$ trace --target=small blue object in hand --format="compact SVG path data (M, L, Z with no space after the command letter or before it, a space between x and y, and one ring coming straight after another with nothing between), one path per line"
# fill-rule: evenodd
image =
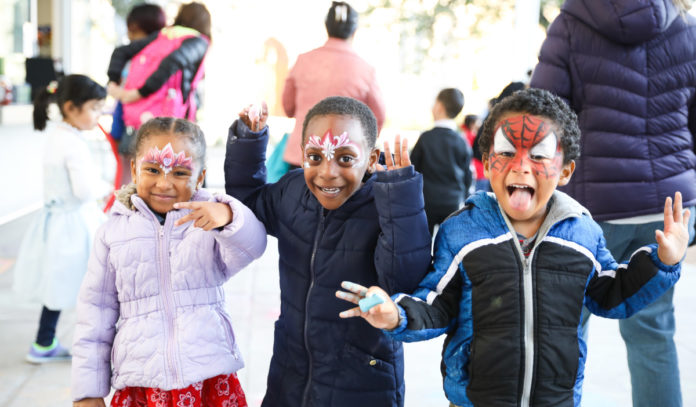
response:
M380 304L384 303L384 299L377 295L377 294L373 294L368 297L363 298L359 302L359 306L362 312L366 312L373 307Z

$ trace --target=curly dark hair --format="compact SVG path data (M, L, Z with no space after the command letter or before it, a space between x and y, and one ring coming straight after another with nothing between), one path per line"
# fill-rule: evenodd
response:
M564 154L563 165L567 164L580 156L580 137L581 133L578 124L576 115L562 99L545 90L531 88L518 91L496 103L485 121L482 134L479 140L479 148L485 158L487 156L493 142L493 136L500 118L505 114L511 112L525 113L546 118L554 123Z
M305 134L308 124L314 117L331 115L350 116L359 120L367 142L368 148L372 149L375 146L377 137L377 122L373 113L369 107L363 103L353 98L338 96L332 96L322 100L312 107L305 116L302 129L302 143L304 144L307 135Z
M201 163L201 168L205 168L206 164L206 143L204 135L202 131L198 125L185 119L169 117L156 117L147 121L138 129L132 153L135 157L140 152L145 140L154 135L166 135L170 134L187 139L191 142L194 152L194 159Z

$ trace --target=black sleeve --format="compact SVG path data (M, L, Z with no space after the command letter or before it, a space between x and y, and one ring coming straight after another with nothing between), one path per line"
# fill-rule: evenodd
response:
M406 329L410 331L435 330L447 330L459 313L459 309L462 293L462 279L461 275L458 271L445 287L441 294L436 297L432 304L429 304L425 301L417 300L409 296L404 296L398 300L398 304L405 310L407 317Z
M415 170L422 173L423 156L421 140L422 134L419 137L410 154L410 159L412 164L415 168Z
M112 52L112 54L107 72L108 77L110 82L120 83L123 70L127 62L155 39L160 32L155 32L142 39L131 42L130 44L118 47Z
M140 96L146 97L161 88L170 77L179 70L188 67L198 67L206 53L208 48L208 43L203 37L194 37L186 39L182 42L180 47L161 61L156 71L151 74L139 90Z

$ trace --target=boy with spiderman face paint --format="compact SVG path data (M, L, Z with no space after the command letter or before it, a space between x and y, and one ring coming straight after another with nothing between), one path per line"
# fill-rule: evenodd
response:
M455 406L529 406L534 405L579 406L587 348L578 330L583 303L595 314L610 318L627 318L660 296L678 280L687 244L689 211L682 212L681 194L666 200L664 210L665 231L655 231L658 244L644 247L635 252L627 264L618 265L606 248L602 232L584 207L555 188L568 182L574 170L574 160L579 154L579 132L575 115L562 100L545 91L527 88L497 103L487 120L480 144L485 172L491 182L493 194L480 192L467 200L466 206L444 222L436 237L434 258L430 272L412 294L395 294L390 299L382 289L344 282L336 297L364 306L341 312L343 318L359 316L399 341L422 341L447 333L443 354L444 389L447 397ZM366 310L364 299L377 297L383 302Z
M281 311L275 326L274 347L263 406L282 407L315 406L350 407L360 405L397 407L404 405L403 351L400 343L358 319L341 319L338 315L345 303L334 296L334 289L345 279L365 285L380 285L389 292L412 291L429 269L431 240L423 207L422 178L410 164L406 143L396 140L394 159L385 143L386 168L378 164L379 150L376 146L377 122L371 110L363 103L347 97L330 97L319 102L305 115L301 148L303 152L302 168L292 170L275 183L265 184L265 151L268 140L267 109L245 108L230 128L225 163L226 190L247 204L266 227L267 233L278 239Z
M545 218L547 210L547 205L557 185L564 185L569 181L575 166L574 161L570 160L564 164L562 149L552 125L548 119L517 112L508 112L501 117L493 138L493 144L484 160L484 171L499 202L516 231L526 237L534 235Z

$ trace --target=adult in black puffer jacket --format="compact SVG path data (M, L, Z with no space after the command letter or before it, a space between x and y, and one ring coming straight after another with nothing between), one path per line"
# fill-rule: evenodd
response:
M422 177L411 166L374 173L343 203L331 211L322 206L326 198L305 180L305 171L316 171L314 160L344 165L337 146L335 152L330 147L332 138L325 138L319 149L305 154L306 169L293 170L274 184L265 184L265 152L268 139L268 128L253 133L243 121L237 119L230 128L225 163L226 191L246 204L264 224L268 233L278 239L281 304L281 314L275 325L274 348L263 406L278 407L404 406L403 355L402 345L360 319L341 319L338 314L346 309L346 303L334 296L342 281L349 280L367 286L375 284L383 285L391 293L414 290L427 271L430 260L430 237L423 208ZM373 160L368 166L374 166L373 149L376 137L376 120L367 106L352 98L326 98L310 111L305 120L305 128L315 120L350 120L367 129L365 146ZM335 101L321 114L315 115L318 106L327 106L327 100ZM354 167L362 165L364 150ZM332 134L344 133L333 126ZM367 126L364 118L371 117Z

